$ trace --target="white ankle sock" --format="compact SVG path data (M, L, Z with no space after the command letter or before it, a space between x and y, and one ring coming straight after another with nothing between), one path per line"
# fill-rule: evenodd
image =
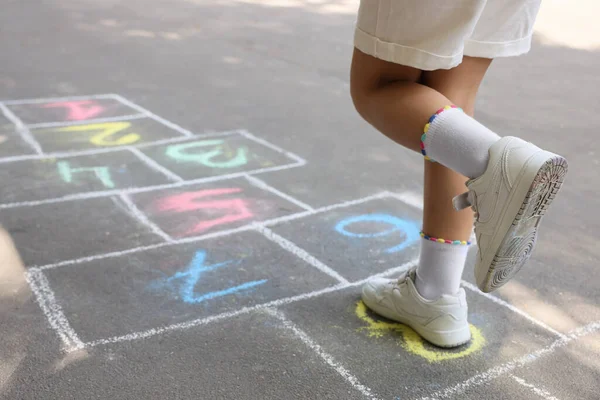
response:
M433 300L438 298L444 294L454 295L459 289L468 251L468 245L458 245L435 242L427 239L422 239L421 246L419 263L416 271L416 288L420 295L427 299Z
M460 108L449 108L437 113L430 120L422 141L424 148L424 153L433 160L457 172L470 178L480 177L485 171L489 158L488 149L501 138L489 129L466 114Z

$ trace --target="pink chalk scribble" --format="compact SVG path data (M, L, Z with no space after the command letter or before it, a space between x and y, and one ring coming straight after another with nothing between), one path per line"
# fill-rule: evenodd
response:
M179 213L200 210L225 210L228 214L213 219L202 221L186 232L185 235L196 234L206 231L216 226L228 224L238 221L251 218L255 215L249 210L245 200L239 198L229 199L198 201L205 198L241 192L242 188L223 188L221 189L211 189L192 192L188 192L171 196L158 200L156 204L157 208L160 212L174 212Z
M42 108L65 108L67 112L66 119L72 121L78 121L90 119L96 117L106 110L105 108L99 105L94 100L82 100L80 101L75 101L61 102L49 103L42 105Z

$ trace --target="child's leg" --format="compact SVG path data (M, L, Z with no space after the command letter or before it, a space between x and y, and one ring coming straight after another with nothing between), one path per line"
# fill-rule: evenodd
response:
M427 161L425 165L424 216L423 229L426 235L421 242L421 255L416 271L403 276L399 280L373 279L364 285L362 297L367 306L381 315L408 324L428 340L437 345L447 347L457 346L469 340L470 333L467 321L467 308L464 290L459 288L468 249L466 245L434 242L429 237L442 238L447 240L465 242L469 239L473 224L473 213L469 210L458 212L452 208L452 198L465 190L464 185L466 177L440 164ZM416 150L420 149L420 132L435 110L452 103L463 107L466 113L472 115L477 91L491 60L487 59L465 58L462 64L450 70L422 71L380 61L369 60L364 62L359 59L367 56L356 54L353 69L353 97L361 115L391 138L408 147ZM491 133L493 140L500 139Z
M425 161L424 195L423 231L430 237L464 241L468 241L473 228L473 212L470 208L457 212L452 205L452 199L465 191L465 182L467 178L437 163ZM447 244L423 242L420 261L416 275L416 286L422 296L433 299L445 294L453 294L457 292L460 284L467 254L467 246L448 246ZM423 71L421 79L421 83L437 91L463 109L466 114L473 116L476 96L481 82L491 62L491 59L465 57L462 64L455 68L449 70Z
M453 103L447 96L419 82L428 77L460 76L466 87L477 86L487 67L487 61L476 58L465 58L467 65L461 65L445 73L440 71L424 72L418 69L384 61L355 49L351 75L351 93L358 112L375 127L397 143L414 150L421 150L426 159L432 159L444 166L471 179L467 184L469 191L456 199L455 207L461 209L471 205L476 211L476 230L479 255L475 265L475 276L479 287L485 291L495 290L512 278L529 258L534 246L540 221L559 189L567 169L565 159L515 137L500 137L455 106L448 106ZM441 237L447 241L457 241L455 237ZM425 232L428 238L435 237L433 233Z
M413 68L381 60L355 49L351 68L351 93L356 108L363 118L388 137L407 148L421 152L425 143L427 155L451 169L473 178L482 174L487 166L488 150L500 137L458 109L447 110L436 116L435 124L428 124L428 135L423 135L424 128L436 112L452 104L451 100L436 90L419 83L422 76L430 73ZM467 61L467 66L459 65L453 75L471 71L475 72L483 66L487 67L486 61ZM467 82L468 86L477 85L483 75L474 74L473 83ZM466 73L463 80L468 81L469 77Z

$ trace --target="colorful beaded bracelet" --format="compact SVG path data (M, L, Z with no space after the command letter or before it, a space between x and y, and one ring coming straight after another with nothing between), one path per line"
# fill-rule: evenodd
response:
M428 122L424 128L424 132L421 137L420 148L421 148L421 152L425 159L426 160L436 162L426 155L425 145L425 140L429 129L431 125L438 115L447 110L454 108L458 109L462 111L461 108L454 105L449 105L440 109L434 114L430 118Z
M423 239L441 243L456 245L471 245L471 241L463 241L457 240L453 241L449 240L444 240L446 239L432 237L428 235L421 231L420 235Z

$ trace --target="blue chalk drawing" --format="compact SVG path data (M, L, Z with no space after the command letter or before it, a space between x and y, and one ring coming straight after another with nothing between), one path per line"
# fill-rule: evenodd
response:
M361 238L375 238L385 236L396 233L400 233L404 235L403 242L398 245L385 250L386 253L395 253L403 250L419 240L420 236L420 226L417 222L406 220L387 214L375 214L366 214L347 218L341 221L335 226L335 230L339 233L348 237ZM384 223L390 225L389 229L383 231L372 233L356 233L347 230L347 226L361 222L375 222Z
M101 167L79 168L71 168L69 162L65 161L61 161L57 163L58 170L61 177L65 182L69 183L73 183L73 173L86 172L93 172L96 176L102 183L105 187L110 188L114 188L115 186L114 182L112 181L110 172L108 167Z
M183 301L189 304L198 304L205 301L249 290L267 282L267 279L247 282L237 286L230 287L226 289L202 294L195 294L195 287L202 277L204 273L216 270L225 266L240 263L231 261L205 266L206 255L206 251L200 250L195 253L193 259L185 270L177 272L166 280L166 284L170 286L174 284L175 281L180 282L179 291L180 296Z

